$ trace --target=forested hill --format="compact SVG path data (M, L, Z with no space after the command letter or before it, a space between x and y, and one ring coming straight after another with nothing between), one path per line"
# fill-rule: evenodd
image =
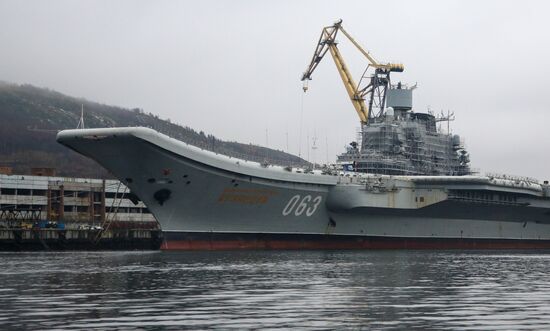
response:
M74 129L79 121L82 104L84 108L84 121L87 128L100 127L121 127L138 126L149 127L185 142L224 154L262 162L267 158L270 163L286 165L291 164L304 164L305 161L293 155L251 144L223 141L211 135L175 124L139 109L127 109L105 105L79 98L72 97L44 88L39 88L29 85L19 85L0 82L0 166L8 166L14 168L14 173L27 174L33 167L45 167L56 168L58 176L92 177L109 177L108 172L92 161L57 143L55 137L58 130Z

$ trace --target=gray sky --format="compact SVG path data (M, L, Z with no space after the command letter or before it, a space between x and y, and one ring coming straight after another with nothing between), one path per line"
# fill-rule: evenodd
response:
M123 107L138 107L178 123L211 133L223 139L266 145L266 128L269 147L286 150L287 132L290 153L298 154L301 106L303 97L302 156L307 157L306 137L316 136L319 149L309 157L323 162L327 159L326 143L330 160L355 138L358 120L331 59L327 56L314 74L307 95L302 96L300 76L307 65L322 27L342 17L346 29L380 61L398 61L405 64L405 73L393 75L393 80L419 84L414 99L415 110L454 111L456 118L451 130L464 137L475 168L550 179L549 129L547 123L550 93L550 21L547 17L550 7L547 1L263 1L242 0L212 1L0 1L0 80L46 87L74 96ZM341 50L355 76L360 75L366 64L342 38Z

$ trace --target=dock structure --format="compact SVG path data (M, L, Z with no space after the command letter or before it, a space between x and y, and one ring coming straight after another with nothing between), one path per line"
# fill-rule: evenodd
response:
M59 177L53 176L0 174L0 250L71 249L157 249L162 239L160 228L156 220L145 205L119 180Z

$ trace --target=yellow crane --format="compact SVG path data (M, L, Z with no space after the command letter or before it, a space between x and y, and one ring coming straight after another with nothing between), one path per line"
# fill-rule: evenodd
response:
M402 72L404 68L403 64L381 63L377 61L355 41L342 26L342 19L330 26L324 27L322 31L314 53L310 63L301 80L304 81L303 91L306 92L308 88L307 81L312 79L311 76L325 55L329 50L351 101L359 117L362 124L366 124L371 117L373 116L370 111L374 105L383 110L385 102L386 90L390 86L389 72ZM365 56L369 63L358 85L356 84L337 46L336 37L339 31ZM360 86L366 73L370 67L374 68L374 73L365 87ZM369 96L369 102L368 106L364 103L367 96Z

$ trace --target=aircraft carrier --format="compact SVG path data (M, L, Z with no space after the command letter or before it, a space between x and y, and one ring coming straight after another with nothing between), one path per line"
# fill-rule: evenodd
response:
M145 203L160 223L164 234L163 249L377 249L384 248L435 249L469 249L550 248L550 184L529 178L500 175L477 175L470 170L468 154L458 136L444 132L436 127L452 117L412 111L412 87L391 83L390 73L404 71L402 64L380 64L342 28L341 21L323 29L312 60L302 78L306 83L327 51L333 57L345 87L361 121L362 135L360 140L352 143L333 166L306 169L272 165L234 158L201 149L147 128L110 128L66 130L58 133L57 140L72 149L95 160L109 170ZM336 36L341 31L367 58L372 74L364 73L358 85L353 80L337 47Z

